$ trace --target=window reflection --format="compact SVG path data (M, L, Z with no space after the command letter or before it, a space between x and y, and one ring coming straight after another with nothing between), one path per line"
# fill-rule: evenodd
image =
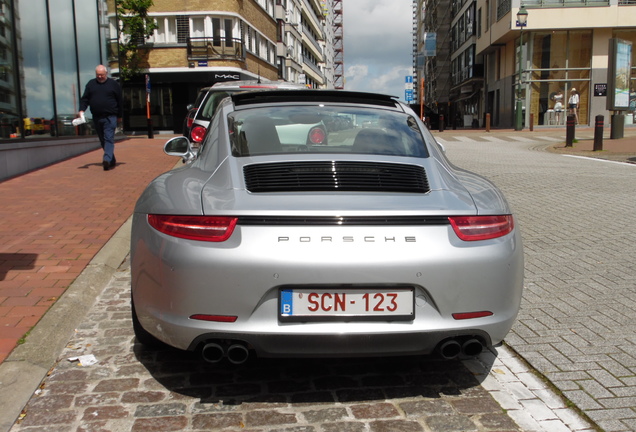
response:
M3 19L0 28L0 139L23 138L31 139L53 136L65 136L92 133L89 125L77 128L70 123L77 113L79 99L85 83L94 76L94 67L103 62L99 41L103 36L99 20L98 8L105 9L105 1L49 0L29 0L11 1L1 0L0 6ZM14 35L14 25L21 31Z
M23 125L25 137L40 136L50 132L50 119L54 117L51 59L48 34L47 5L45 0L23 0L18 3L21 17L28 17L28 31L21 32L22 42L23 75L25 105L23 109ZM47 122L46 129L44 123L45 118Z
M0 40L0 139L17 138L20 133L20 113L18 95L16 91L16 76L17 70L11 42L14 36L14 30L12 26L13 13L9 4L2 3L2 13L5 18L5 22L3 26L3 36Z

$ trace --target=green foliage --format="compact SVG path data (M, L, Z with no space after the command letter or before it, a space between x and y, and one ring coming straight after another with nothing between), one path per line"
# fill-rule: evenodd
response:
M127 81L142 72L143 68L141 67L143 60L140 50L140 45L144 44L146 40L152 36L154 31L157 27L153 18L148 16L148 11L153 5L153 0L115 0L116 7L119 20L119 63L120 77L123 81Z

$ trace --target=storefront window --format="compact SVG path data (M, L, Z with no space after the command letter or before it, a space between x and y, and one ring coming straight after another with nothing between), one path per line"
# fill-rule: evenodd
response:
M565 125L568 112L567 103L573 87L579 96L578 124L587 124L589 115L588 110L589 106L592 40L592 31L555 31L553 32L537 32L532 34L530 69L528 76L530 80L530 112L534 114L534 125Z
M17 66L13 48L11 44L14 34L14 29L12 25L12 19L13 15L12 4L8 3L2 3L2 14L5 20L2 27L4 32L4 37L0 39L0 139L4 139L17 138L20 134L21 114L20 116L17 82Z
M83 90L80 86L80 74L85 78L84 83L94 76L94 70L101 57L98 7L103 7L105 1L43 0L23 0L2 3L2 23L0 33L0 139L27 139L90 133L89 126L79 129L70 125L77 112L79 98ZM14 35L14 24L20 31ZM16 8L16 13L10 8L13 4Z
M124 120L125 121L124 128L129 129L145 130L148 125L148 116L147 95L145 87L132 84L128 84L123 89L124 107L124 111L128 114ZM158 85L152 87L150 98L150 112L153 128L160 129L173 129L172 94L171 88Z
M24 96L27 104L23 107L23 133L26 138L42 136L50 131L50 119L54 116L51 59L51 53L49 47L49 32L47 14L47 5L45 0L24 0L19 2L20 14L23 20L28 20L28 26L24 25L27 21L23 21L23 29L28 28L28 31L22 31L22 50L24 77ZM48 125L43 124L46 119Z
M79 100L79 93L77 77L77 58L75 48L75 41L73 15L58 13L55 18L56 30L51 33L53 60L55 101L56 109L58 116L70 116L73 118L78 109L76 100ZM71 0L50 0L50 4L51 10L59 11L72 9ZM62 135L65 129L61 127L55 130L56 135ZM52 111L47 118L55 122L54 114Z

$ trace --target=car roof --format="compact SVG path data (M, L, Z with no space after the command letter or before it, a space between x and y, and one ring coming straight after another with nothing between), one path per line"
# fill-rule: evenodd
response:
M384 94L346 91L340 90L308 90L286 90L280 91L274 90L245 92L235 93L231 95L232 101L236 107L245 105L278 103L291 102L333 102L375 105L385 107L400 108L401 104L397 99L397 97Z

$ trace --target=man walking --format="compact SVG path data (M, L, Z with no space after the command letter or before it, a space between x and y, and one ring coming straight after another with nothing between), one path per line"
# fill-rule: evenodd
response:
M93 121L104 153L102 165L104 170L108 170L116 165L116 161L114 153L114 138L118 120L123 118L122 91L119 83L107 76L107 70L105 66L101 65L96 67L96 78L91 80L87 83L83 94L80 101L79 117L83 117L84 111L90 106L93 117Z

